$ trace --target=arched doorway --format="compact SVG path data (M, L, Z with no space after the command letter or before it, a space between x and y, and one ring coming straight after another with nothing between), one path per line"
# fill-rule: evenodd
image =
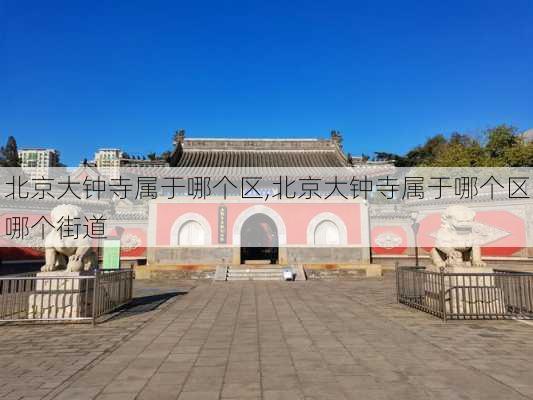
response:
M275 222L268 216L262 213L258 213L251 216L243 223L240 234L241 242L241 252L240 257L243 264L250 260L259 261L264 261L265 263L278 264L278 248L279 244L278 237L278 231Z

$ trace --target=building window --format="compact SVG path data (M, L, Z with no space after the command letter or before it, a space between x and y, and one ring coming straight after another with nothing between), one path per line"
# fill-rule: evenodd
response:
M336 224L329 220L324 220L319 223L315 229L314 234L314 244L319 246L324 245L336 245L340 244L340 235L339 230Z
M190 212L192 213L186 213L180 216L174 223L170 232L170 244L174 246L200 246L211 245L212 241L211 236L211 228L207 220L201 214Z
M181 227L179 231L178 238L178 245L183 246L206 245L206 233L201 225L196 221L191 220L184 223Z
M342 246L347 245L348 238L346 225L345 225L343 220L335 214L330 212L324 212L315 216L309 223L307 229L307 244L313 246Z

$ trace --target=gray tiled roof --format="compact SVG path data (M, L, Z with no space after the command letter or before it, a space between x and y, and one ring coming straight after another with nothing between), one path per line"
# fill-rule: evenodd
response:
M315 167L345 167L350 165L339 145L332 140L273 139L258 140L248 139L237 140L209 139L192 139L183 141L181 154L177 164L178 167L239 167L296 167L300 168Z

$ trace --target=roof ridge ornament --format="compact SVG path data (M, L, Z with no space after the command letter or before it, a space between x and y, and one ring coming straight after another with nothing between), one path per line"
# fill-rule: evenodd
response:
M183 143L185 139L185 129L179 128L175 133L173 142L175 146L176 145L179 143Z
M332 130L330 136L331 134L331 140L340 147L342 147L342 142L343 140L341 132L336 130Z

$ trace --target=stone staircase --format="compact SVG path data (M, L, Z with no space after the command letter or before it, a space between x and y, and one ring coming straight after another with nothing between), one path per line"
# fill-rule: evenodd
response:
M241 265L239 266L218 266L216 270L215 277L215 281L236 281L249 280L278 281L284 281L283 272L287 268L292 270L294 274L298 274L297 269L291 267L276 265Z

